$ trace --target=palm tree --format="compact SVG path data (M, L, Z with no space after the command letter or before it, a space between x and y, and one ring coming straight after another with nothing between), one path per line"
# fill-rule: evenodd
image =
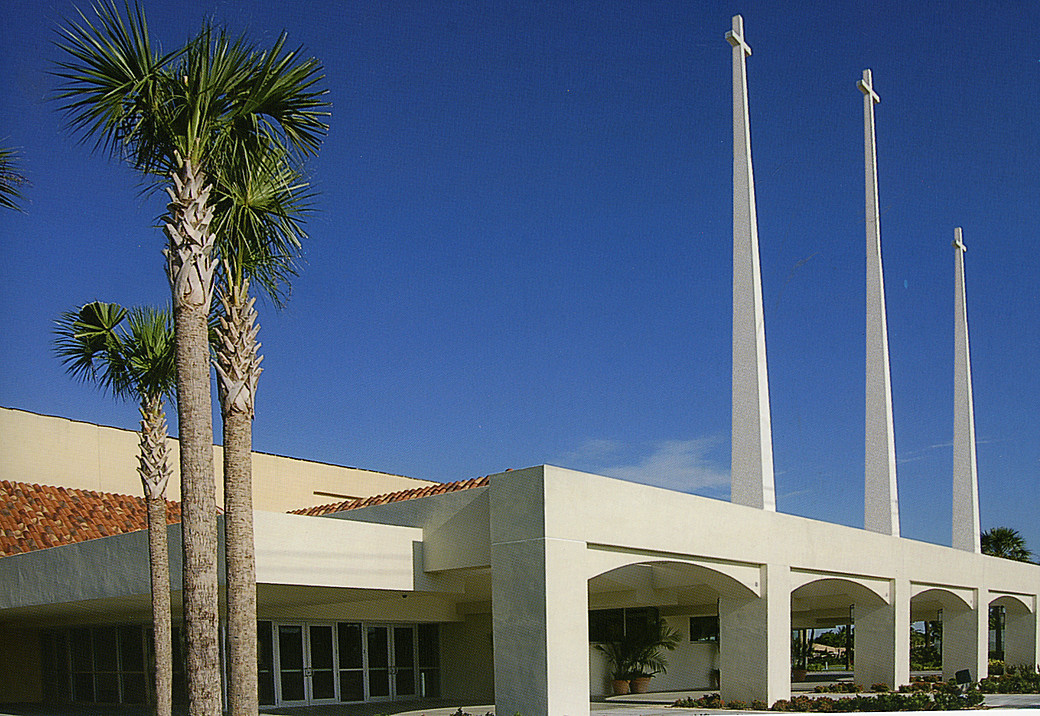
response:
M285 49L284 33L269 50L261 50L243 38L235 40L207 26L185 47L165 54L153 49L143 10L127 6L125 19L113 3L96 5L93 25L81 12L79 22L69 22L59 45L66 55L56 74L65 81L57 97L74 130L95 139L95 147L120 158L165 188L171 199L165 217L167 274L171 289L175 330L184 558L184 592L189 706L193 716L219 716L221 709L218 639L217 543L207 320L215 272L212 182L224 166L247 166L249 158L276 152L291 160L316 152L327 126L325 91L314 87L321 78L319 62Z
M245 166L225 167L216 184L214 225L222 239L217 245L222 261L217 287L219 300L214 351L223 423L224 453L225 540L229 681L229 712L236 716L258 713L257 672L256 598L251 475L251 431L257 382L261 371L255 298L250 298L250 277L258 284L277 306L281 306L289 279L296 274L294 263L303 234L298 221L308 209L306 186L296 171L275 154Z
M0 207L19 210L19 202L22 198L21 187L29 183L18 169L16 165L16 152L10 148L0 147Z
M984 554L1022 562L1030 562L1032 553L1026 546L1025 540L1016 529L1005 527L995 527L985 531L981 535L981 549Z
M138 471L143 483L147 507L155 663L156 716L171 716L172 662L170 588L165 490L170 474L167 457L164 400L172 395L175 381L173 330L168 312L145 307L128 311L117 304L94 302L63 314L56 324L55 351L72 376L90 382L120 398L138 402L141 415ZM127 328L119 329L125 318Z

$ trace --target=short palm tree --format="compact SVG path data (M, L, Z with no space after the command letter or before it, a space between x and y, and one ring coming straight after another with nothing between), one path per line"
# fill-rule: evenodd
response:
M251 430L261 361L255 298L250 296L250 278L280 307L291 277L295 275L295 261L303 234L298 220L309 210L307 187L295 170L275 155L243 166L224 168L215 184L214 225L222 240L216 245L222 261L218 269L217 292L220 304L217 309L214 352L223 422L224 458L225 539L229 680L229 706L232 714L254 714L258 711L257 672L256 598L251 473Z
M288 162L316 152L327 128L325 91L316 86L321 78L319 62L286 49L284 33L270 49L261 49L243 39L233 40L207 26L183 48L164 54L153 47L143 11L135 5L122 13L112 2L95 5L96 19L68 22L59 47L65 54L56 74L65 82L57 95L73 129L96 141L95 147L123 160L166 189L170 197L165 217L167 277L171 286L176 345L178 429L180 441L185 614L189 708L194 716L219 716L221 709L218 639L217 544L207 318L210 308L216 264L213 193L215 179L224 167L246 166L251 158L278 153Z
M118 304L94 302L63 314L56 324L55 350L70 374L120 398L137 401L141 414L139 467L147 504L155 663L156 716L171 716L172 662L170 588L165 490L170 474L167 457L167 432L164 401L173 394L175 379L173 329L169 312L141 307L129 312Z
M28 183L24 176L18 169L16 159L16 152L10 148L0 147L0 207L19 210L19 203L22 198L21 188Z
M1029 562L1032 555L1031 551L1027 549L1025 540L1017 530L1006 527L995 527L985 531L981 535L981 549L984 554L1022 562Z

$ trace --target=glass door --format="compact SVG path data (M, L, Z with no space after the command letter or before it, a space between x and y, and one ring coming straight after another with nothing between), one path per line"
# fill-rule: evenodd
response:
M332 703L337 701L335 668L336 660L333 626L329 624L278 624L276 628L278 685L278 703L282 705L298 705Z
M414 626L395 626L370 624L365 626L366 636L367 658L366 680L368 688L368 700L396 699L403 697L412 697L417 695L416 647Z
M366 675L367 689L367 696L369 700L381 700L393 698L391 686L391 662L390 658L391 648L391 634L389 626L379 625L366 625L367 669Z
M335 703L337 699L336 688L335 653L333 624L310 624L308 628L307 663L305 674L308 687L308 702L314 704Z
M395 696L400 697L411 697L416 695L416 671L414 627L410 626L394 626L393 631L393 668L391 674Z
M307 703L305 680L304 643L304 630L302 624L277 624L276 635L279 677L277 681L279 703L287 705L303 705Z

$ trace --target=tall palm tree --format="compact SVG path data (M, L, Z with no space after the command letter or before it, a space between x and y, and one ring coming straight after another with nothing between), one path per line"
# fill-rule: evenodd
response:
M995 527L985 531L981 535L981 549L984 554L1022 562L1029 562L1032 555L1031 551L1027 549L1025 540L1017 530L1006 527Z
M167 433L164 400L173 394L175 379L173 329L169 313L151 308L139 308L129 312L118 304L94 302L63 314L56 324L55 351L72 376L91 383L121 399L137 401L141 415L138 471L143 483L147 507L155 663L156 716L170 716L172 700L172 660L170 587L165 490L170 476L166 443Z
M256 597L251 475L251 431L257 383L261 371L255 298L250 296L250 278L280 307L289 281L295 274L295 261L303 234L298 221L309 209L307 186L294 169L275 154L243 165L225 167L215 182L215 226L221 240L216 243L221 260L217 288L219 303L214 351L222 413L224 446L225 551L228 634L228 708L233 716L258 713L257 673Z
M193 716L219 716L221 709L218 639L217 545L207 322L215 270L212 189L212 179L223 167L274 151L292 159L315 153L327 128L325 91L315 87L321 78L319 63L286 49L284 33L265 51L241 38L236 40L207 26L186 47L164 54L153 48L143 10L128 6L124 17L113 3L96 5L94 23L81 13L79 21L68 22L60 45L65 57L56 73L65 81L57 97L74 130L95 139L95 147L127 161L147 177L164 185L170 197L164 222L168 242L165 252L172 296L176 347L178 424L180 443L185 614L189 707Z
M22 198L21 187L29 183L18 169L16 159L16 152L12 149L0 146L0 207L18 210L20 209L19 202Z

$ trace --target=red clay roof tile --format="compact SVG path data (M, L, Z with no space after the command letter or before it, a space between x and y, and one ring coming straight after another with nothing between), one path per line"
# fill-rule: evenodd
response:
M85 541L99 537L141 530L147 528L147 506L144 498L123 495L0 480L0 556L6 556L48 547ZM180 522L180 504L167 501L167 523L174 524Z
M488 476L447 483L440 483L419 488L367 497L357 498L338 503L321 505L291 511L290 514L294 514L310 516L321 516L359 508L426 497L433 495L487 486L489 482Z

